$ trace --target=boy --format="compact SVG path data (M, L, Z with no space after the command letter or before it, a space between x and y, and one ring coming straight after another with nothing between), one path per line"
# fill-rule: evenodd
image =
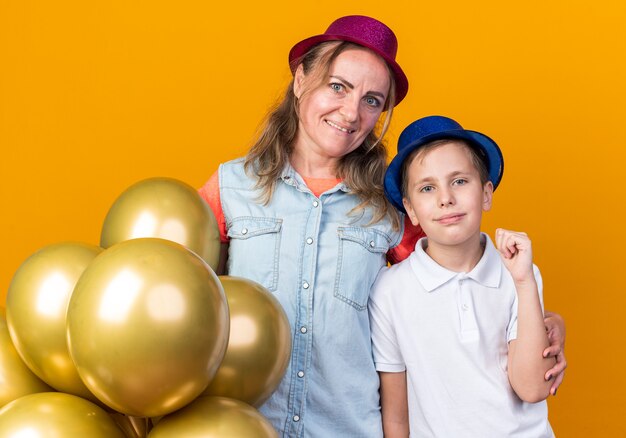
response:
M393 205L408 216L414 225L420 225L427 236L419 241L408 259L381 272L372 290L369 304L374 358L381 382L381 402L385 437L406 436L424 437L535 437L554 437L547 419L546 401L552 383L543 377L554 364L554 358L544 359L542 353L548 345L541 302L541 276L532 262L531 242L525 234L499 229L496 233L497 250L488 236L480 231L482 212L490 210L493 192L501 180L503 169L502 153L496 143L481 133L465 130L456 121L440 116L432 116L415 121L404 130L399 139L397 156L392 160L385 177L385 193Z

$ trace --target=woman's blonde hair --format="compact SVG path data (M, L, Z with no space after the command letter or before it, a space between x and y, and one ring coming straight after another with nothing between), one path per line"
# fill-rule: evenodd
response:
M385 118L379 121L375 130L369 133L360 146L340 159L337 171L338 175L361 201L350 213L357 214L368 206L373 208L374 212L372 223L378 222L386 216L390 217L395 229L399 229L399 215L384 196L383 181L387 165L387 150L382 140L389 127L395 103L395 84L393 76L388 67L390 82L389 94L385 106ZM256 141L250 149L245 159L244 168L249 174L256 175L258 179L256 187L261 189L260 202L266 204L271 200L277 181L289 159L299 124L298 101L294 93L293 79L287 87L283 98L269 113ZM318 44L295 63L301 64L307 79L301 98L327 81L331 64L342 52L352 49L369 50L359 45L343 41L331 41ZM381 132L377 136L374 131Z

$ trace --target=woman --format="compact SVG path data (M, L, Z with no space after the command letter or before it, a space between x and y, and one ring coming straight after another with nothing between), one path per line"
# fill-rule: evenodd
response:
M266 127L245 158L222 164L218 171L200 191L214 211L221 225L222 241L228 245L227 272L231 275L249 278L267 287L283 305L293 330L292 356L285 377L273 395L260 409L282 436L305 437L357 436L382 437L377 375L372 360L367 305L369 290L378 272L387 262L400 260L411 252L422 230L403 227L403 220L385 200L382 183L388 157L381 139L387 129L394 106L402 100L408 91L408 81L396 61L397 41L392 31L382 23L369 17L349 16L334 21L324 34L303 40L292 48L289 58L294 77L278 107L269 114ZM378 137L373 131L379 120L382 126ZM560 352L560 339L556 340L552 351ZM563 329L557 322L556 331Z

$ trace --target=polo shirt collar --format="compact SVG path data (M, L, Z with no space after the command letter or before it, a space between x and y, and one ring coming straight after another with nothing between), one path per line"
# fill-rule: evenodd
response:
M412 268L420 282L426 291L431 292L456 277L463 278L469 278L486 287L495 288L499 287L502 273L502 265L499 254L488 235L481 233L481 240L485 242L485 250L482 257L474 268L468 273L462 273L451 271L435 262L431 257L427 255L424 249L427 243L427 237L422 238L417 242L414 253L412 255L410 261Z

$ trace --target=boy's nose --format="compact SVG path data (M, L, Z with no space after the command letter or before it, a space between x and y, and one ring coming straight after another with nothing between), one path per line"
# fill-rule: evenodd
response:
M439 205L441 207L443 207L454 204L454 199L452 193L446 190L442 190L441 192L440 190Z

